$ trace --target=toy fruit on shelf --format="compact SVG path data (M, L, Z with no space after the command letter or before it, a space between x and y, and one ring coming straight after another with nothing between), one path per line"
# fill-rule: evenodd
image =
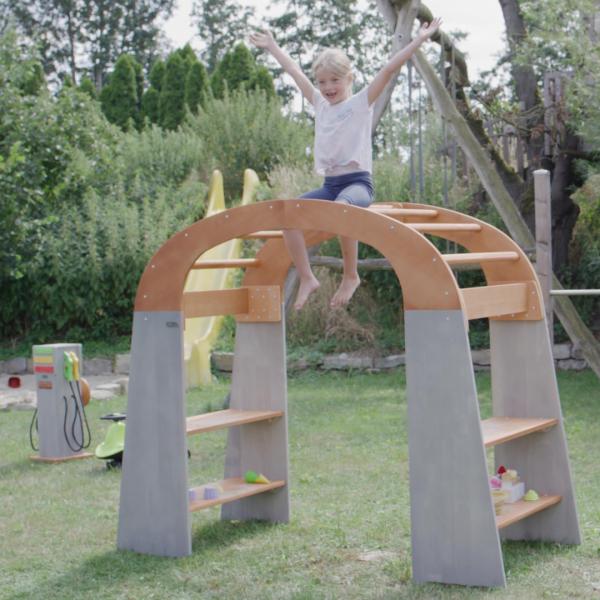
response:
M525 492L524 483L520 481L517 471L513 469L507 469L501 474L502 490L507 491L507 502L511 503L516 502L522 498Z
M247 470L244 477L246 483L260 483L265 484L270 483L269 479L263 475L251 470Z
M499 489L493 489L491 493L492 493L492 497L495 513L497 515L501 514L502 506L506 501L507 496L507 492Z
M539 500L539 495L535 490L531 489L526 492L523 498L524 500L530 502Z
M490 479L490 487L493 489L501 489L502 487L502 480L498 477L493 475Z

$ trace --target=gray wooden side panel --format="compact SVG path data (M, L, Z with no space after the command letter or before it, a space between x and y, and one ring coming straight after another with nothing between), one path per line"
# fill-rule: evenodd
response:
M75 449L81 441L81 434L79 416L76 422L76 432L77 440L73 439L72 428L73 420L76 416L75 401L79 409L79 414L82 420L84 409L80 402L74 382L75 400L73 398L73 392L64 377L64 351L74 351L77 355L82 366L82 357L81 344L52 344L43 347L52 347L52 353L54 373L50 374L36 373L36 385L41 379L52 383L52 389L37 389L38 423L39 456L45 458L60 458L78 455L82 450L72 450L69 444ZM87 440L87 431L83 423L85 435ZM65 426L65 411L66 413L66 429ZM66 405L63 397L67 398Z
M558 389L548 331L544 321L490 321L490 337L492 362L492 394L494 415L520 417L552 417L560 419L560 425L547 432L536 434L498 446L495 455L496 466L502 464L518 471L526 487L545 494L560 494L563 498L559 504L502 530L502 536L507 539L542 540L577 544L581 541Z
M182 330L183 320L180 312L136 312L134 316L124 455L119 518L118 547L143 553L165 556L183 556L191 554L191 535L188 506L187 479L187 450L185 420Z
M237 323L230 406L237 409L267 409L284 411L284 417L270 422L262 422L229 429L225 468L225 477L242 477L248 469L262 473L271 480L288 480L287 382L284 321L276 323ZM258 495L223 505L221 515L222 519L248 520L255 519L286 523L289 519L289 493L287 485L275 491Z
M478 401L465 322L461 311L413 311L405 311L405 328L409 440L409 451L413 568L413 578L419 582L431 581L464 585L505 586L505 580L500 542L489 487L485 453L482 437Z

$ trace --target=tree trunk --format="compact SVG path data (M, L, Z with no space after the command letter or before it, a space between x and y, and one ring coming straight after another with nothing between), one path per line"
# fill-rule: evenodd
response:
M420 0L404 0L396 16L396 10L391 5L388 0L377 0L377 4L380 12L384 12L393 33L391 54L394 55L411 42L411 30L419 8ZM374 134L378 124L389 103L392 94L398 80L398 74L396 74L384 89L375 103L373 111L372 130Z
M553 220L552 233L553 261L554 269L559 273L568 263L568 252L573 230L579 211L578 206L570 199L570 191L577 183L574 168L573 156L579 145L579 138L570 132L562 122L555 125L561 129L558 151L549 156L544 156L545 109L539 93L537 80L533 67L516 60L516 54L521 44L528 36L520 9L518 0L499 0L504 18L511 56L511 72L520 106L519 133L527 148L528 164L526 175L527 186L518 204L521 211L528 223L532 223L533 204L532 199L533 171L543 166L552 172L552 210ZM562 98L558 97L553 100L559 104ZM558 121L562 111L556 111Z

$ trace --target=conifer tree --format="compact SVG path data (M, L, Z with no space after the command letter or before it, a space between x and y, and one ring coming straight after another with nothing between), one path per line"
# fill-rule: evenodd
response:
M97 99L97 94L96 89L93 83L89 77L85 76L81 80L78 89L89 96L93 99Z
M162 85L165 73L165 64L163 60L157 59L153 64L148 77L151 86L157 90L159 93L162 88Z
M175 52L170 55L165 66L165 73L159 97L159 123L162 128L172 130L176 129L181 123L185 115L185 65L183 60L179 54Z
M269 70L264 66L258 64L248 84L248 89L256 89L264 91L268 98L274 98L276 94L275 88L272 76Z
M208 75L204 66L201 62L197 61L191 65L187 74L185 84L185 101L191 112L196 114L199 106L204 106L209 89Z
M129 129L132 124L138 128L140 124L140 117L138 101L138 85L136 79L136 68L134 58L125 54L120 56L115 65L115 69L111 74L108 82L104 87L100 95L101 107L108 120L125 130Z
M142 118L143 122L147 119L154 124L159 124L159 112L160 92L155 87L151 86L145 92L142 98L142 104L141 108Z

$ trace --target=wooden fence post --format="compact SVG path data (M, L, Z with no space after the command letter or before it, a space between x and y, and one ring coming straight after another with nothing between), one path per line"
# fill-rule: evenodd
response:
M551 342L553 344L553 313L552 298L550 292L552 288L552 240L551 211L551 194L550 171L542 169L534 171L535 220L536 252L535 268L540 282Z

